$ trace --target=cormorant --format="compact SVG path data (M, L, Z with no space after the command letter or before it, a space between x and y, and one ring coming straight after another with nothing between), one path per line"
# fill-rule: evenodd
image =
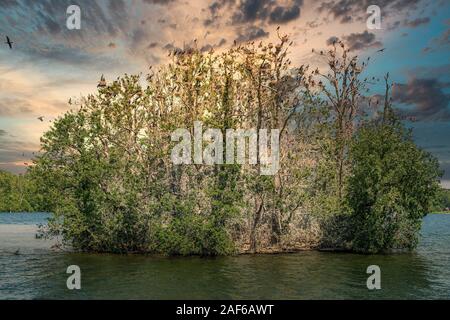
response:
M7 41L4 43L8 44L9 48L12 49L12 45L13 43L7 35L6 37Z

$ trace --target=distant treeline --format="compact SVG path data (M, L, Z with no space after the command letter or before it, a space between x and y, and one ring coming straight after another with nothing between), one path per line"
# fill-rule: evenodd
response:
M369 87L379 79L361 76L370 60L358 61L341 42L334 43L330 50L315 52L320 68L307 65L293 66L288 54L291 47L287 36L280 36L279 43L236 45L224 53L202 52L195 48L172 52L172 62L149 72L145 79L140 75L125 75L110 83L101 80L98 92L83 99L78 107L57 119L41 139L42 150L27 175L33 182L28 185L19 178L12 184L23 190L8 198L8 208L17 203L40 207L43 202L55 215L46 232L47 236L61 235L64 242L79 250L102 252L151 252L169 254L225 255L240 252L268 252L315 248L329 248L362 252L377 252L395 249L412 249L416 246L423 216L429 213L438 194L440 171L437 159L415 145L410 131L399 120L391 104L389 76L385 77L384 95L369 95ZM232 129L280 129L279 170L272 176L261 175L261 159L255 164L227 164L223 165L173 164L171 154L176 143L170 137L178 128L187 128L192 136L194 121L201 121L205 128ZM213 148L215 142L204 141L205 149L226 154L226 149ZM24 200L35 187L39 190L28 201Z
M432 208L432 212L450 212L450 190L448 189L440 189L438 193L436 199L435 203L434 203Z
M27 175L17 175L0 170L0 212L42 212L48 210L44 196L37 191L33 180L29 179Z

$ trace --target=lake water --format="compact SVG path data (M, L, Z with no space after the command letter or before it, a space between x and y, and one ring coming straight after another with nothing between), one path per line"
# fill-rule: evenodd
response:
M135 255L84 254L63 252L56 252L50 249L53 242L35 239L36 224L44 223L48 214L0 214L0 299L450 299L450 215L429 215L424 220L419 248L413 253L382 255L362 255L345 253L313 252L273 255L251 255L213 258L185 257L172 258L155 256ZM366 286L366 268L370 265L378 265L381 269L381 290L369 291ZM69 265L78 265L81 269L81 290L70 291L66 287L66 270Z

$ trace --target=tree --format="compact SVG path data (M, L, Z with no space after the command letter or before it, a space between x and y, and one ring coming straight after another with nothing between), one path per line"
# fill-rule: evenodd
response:
M410 131L394 118L387 120L379 120L367 124L358 130L351 147L351 172L348 184L349 189L348 200L351 209L352 245L354 250L373 253L393 249L411 249L416 246L423 216L428 213L439 188L437 179L440 175L438 161L430 154L418 148L413 142Z
M392 236L395 241L374 244L365 240L367 233L378 239L381 226L386 224L378 218L395 211L390 206L371 207L387 201L382 196L391 199L413 197L402 186L403 180L397 177L405 170L418 170L423 174L420 186L430 185L418 211L426 210L434 179L432 157L426 158L397 123L386 121L391 112L385 109L382 124L367 124L362 115L359 102L367 81L358 79L362 68L343 46L341 51L336 45L326 55L329 71L310 70L309 66L292 67L288 55L290 44L288 38L279 34L279 42L275 44L251 43L235 46L220 54L202 52L195 47L171 52L171 62L149 71L148 75L125 75L109 83L102 77L98 92L83 99L80 106L59 118L41 140L42 152L27 174L40 195L38 203L45 203L55 215L46 231L47 235L62 235L63 241L79 250L107 252L155 252L169 254L223 255L237 252L260 252L266 250L289 250L320 245L322 239L327 238L329 226L341 226L334 223L351 217L355 227L354 242L356 249L372 251L396 245L409 244L418 230L409 223L420 214L396 216L398 226ZM256 141L257 157L256 163L223 164L173 163L170 155L177 142L171 141L174 130L181 129L192 137L196 135L195 122L202 122L204 127L219 129L223 134L213 138L225 145L226 129L253 129L258 133ZM264 176L259 150L261 138L260 129L279 130L279 170L272 175ZM365 184L357 178L366 174L366 162L380 167L380 173ZM382 172L392 168L383 164L385 154L400 160L385 179ZM334 237L331 245L338 248L346 237ZM381 190L374 199L365 197L375 187ZM365 147L364 142L374 135L372 150ZM365 220L375 219L374 229L367 229ZM417 162L408 162L408 155L423 157ZM411 237L402 242L406 229L410 231ZM385 144L392 147L386 152L378 150ZM410 208L409 199L401 207ZM208 141L202 141L201 147L209 146ZM222 149L224 159L229 150Z
M41 211L45 210L40 201L40 195L34 192L35 190L35 185L30 181L26 175L16 175L0 170L0 212L22 212Z

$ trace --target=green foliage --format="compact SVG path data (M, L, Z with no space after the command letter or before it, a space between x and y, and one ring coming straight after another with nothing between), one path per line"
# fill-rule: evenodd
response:
M431 211L440 213L443 212L450 212L450 190L448 189L441 188L438 192L438 193L433 204Z
M399 123L395 121L389 124L373 122L361 127L355 137L351 148L352 172L348 184L348 199L349 205L352 210L351 215L353 250L367 252L378 252L391 249L406 248L411 249L416 246L418 231L420 230L422 218L430 211L430 207L438 189L437 177L440 175L438 161L428 153L418 148L412 140L411 133Z
M16 175L6 172L0 170L0 212L21 212L44 211L47 209L43 204L41 195L36 190L36 185L25 175Z

